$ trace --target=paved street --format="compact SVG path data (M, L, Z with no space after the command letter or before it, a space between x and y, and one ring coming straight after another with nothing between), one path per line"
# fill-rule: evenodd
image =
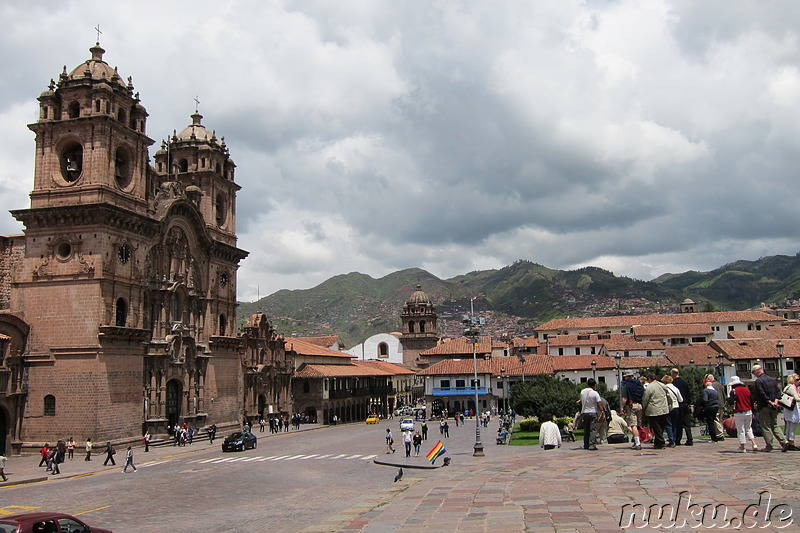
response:
M442 439L453 462L451 467L428 470L405 468L402 480L393 482L398 467L375 465L374 460L423 465L424 457L405 459L401 445L395 454L384 454L383 435L390 424L399 444L398 419L371 426L356 424L261 438L257 449L228 455L202 444L184 448L161 448L147 454L137 449L139 472L121 475L119 467L103 469L101 456L88 463L80 460L65 464L64 473L84 471L92 475L20 485L0 486L0 514L15 506L80 513L87 521L123 532L269 531L306 532L349 531L379 532L394 531L466 532L479 531L621 531L620 520L633 526L645 525L630 505L671 504L678 509L678 520L689 520L685 529L650 517L650 530L687 531L706 503L721 504L720 512L727 510L727 520L744 520L743 528L756 519L746 513L771 506L773 524L760 531L796 531L800 513L795 469L800 452L739 454L732 439L719 443L696 440L696 445L660 451L646 449L638 453L621 446L601 446L598 452L583 451L578 443L567 443L563 449L545 452L539 448L494 445L494 425L484 431L485 458L473 458L474 424L451 429L451 438ZM37 457L12 458L8 469L17 481L16 463L24 461L19 473L37 474ZM423 455L440 438L434 425L429 439L423 446ZM759 492L769 490L770 504L759 503ZM716 525L723 525L720 513Z

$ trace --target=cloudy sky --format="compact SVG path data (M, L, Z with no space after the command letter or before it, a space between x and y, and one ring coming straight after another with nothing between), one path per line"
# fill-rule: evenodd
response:
M150 115L147 134L157 142L188 125L198 96L204 125L224 136L237 165L239 246L251 252L239 273L239 299L250 301L283 288L310 288L336 274L358 271L377 278L402 268L421 267L442 278L528 259L556 269L595 265L641 279L691 269L710 270L733 260L800 252L798 194L800 170L800 14L795 1L662 0L576 1L404 1L384 0L125 2L0 0L0 69L0 234L18 233L22 228L6 211L29 206L35 137L25 126L37 119L37 97L66 65L69 71L89 57L99 23L106 61L132 80Z

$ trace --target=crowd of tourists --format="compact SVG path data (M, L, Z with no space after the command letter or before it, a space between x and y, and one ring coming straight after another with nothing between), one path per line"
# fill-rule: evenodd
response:
M728 388L715 379L714 374L707 374L703 380L701 393L694 398L688 382L682 378L677 368L660 378L653 374L638 379L631 370L624 372L620 390L619 411L613 410L597 391L595 380L590 378L580 396L580 410L576 417L576 425L584 429L584 449L597 450L597 444L629 443L632 450L642 450L642 443L652 443L654 449L660 449L694 445L691 416L705 424L703 430L714 443L724 441L726 434L737 438L739 452L758 451L770 452L778 448L784 452L800 450L795 444L795 436L800 418L800 376L791 373L783 387L759 365L754 365L751 370L754 381L751 389L737 376L732 377ZM755 433L762 433L765 447L759 448ZM786 432L777 421L781 413ZM726 419L726 411L731 411L734 415Z

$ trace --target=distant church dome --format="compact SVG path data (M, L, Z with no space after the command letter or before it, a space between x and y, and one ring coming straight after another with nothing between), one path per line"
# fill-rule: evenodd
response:
M417 304L432 304L430 297L421 289L421 285L418 284L415 291L409 298L406 303L414 305Z

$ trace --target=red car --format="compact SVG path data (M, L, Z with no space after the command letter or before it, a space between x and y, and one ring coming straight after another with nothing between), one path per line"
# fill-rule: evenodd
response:
M0 516L0 533L113 533L109 530L90 526L78 519L70 515L61 513L35 512L4 516Z

